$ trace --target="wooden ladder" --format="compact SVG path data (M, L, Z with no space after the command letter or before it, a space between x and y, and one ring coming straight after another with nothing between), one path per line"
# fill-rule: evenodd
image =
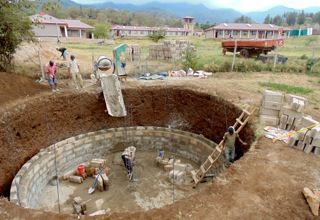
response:
M194 183L193 187L195 188L200 181L205 177L206 173L210 170L214 163L218 160L221 155L223 151L224 146L223 139L215 148L211 154L210 154L206 160L200 167L196 172L196 170L192 170L191 172ZM235 130L235 132L239 134L239 133L249 120L251 116L252 116L256 109L256 107L250 107L250 106L244 109L243 108L241 115L237 118L235 123L233 126Z

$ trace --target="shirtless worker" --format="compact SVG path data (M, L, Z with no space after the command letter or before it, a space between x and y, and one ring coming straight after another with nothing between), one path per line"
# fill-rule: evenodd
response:
M136 148L133 146L129 146L131 147L127 147L123 152L121 157L123 161L125 167L127 171L128 175L130 181L133 181L133 168L135 157Z
M243 145L247 145L247 143L243 142L240 138L238 134L237 132L236 134L234 127L230 126L228 129L228 132L225 133L223 138L224 142L224 151L227 164L228 167L231 163L233 163L235 156L235 143L237 137Z

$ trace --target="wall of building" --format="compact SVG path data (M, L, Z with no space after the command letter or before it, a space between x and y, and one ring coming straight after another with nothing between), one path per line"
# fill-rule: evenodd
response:
M126 30L119 30L119 36L130 37L146 37L150 35L154 31L144 31L130 30L132 31ZM182 31L167 31L166 34L166 36L186 36L186 33ZM113 36L117 37L117 30L112 30L111 33Z
M33 28L33 32L34 32L36 37L57 37L57 36L61 37L62 35L61 30L60 32L60 27L54 24L41 24L37 25L34 25Z
M233 39L234 38L241 39L274 39L278 38L278 31L274 31L256 30L207 30L209 31L205 31L205 34L206 38L213 38L224 39L228 39L232 38L230 37L231 35Z
M56 151L56 156L58 175L60 177L66 172L75 168L81 163L86 162L94 158L99 158L110 151L115 152L123 151L128 144L133 145L137 147L137 154L141 150L156 150L162 148L166 151L175 153L183 158L191 160L199 165L206 160L207 156L211 153L216 144L210 140L201 135L179 130L169 128L149 126L145 127L139 126L138 127L122 128L113 128L91 132L66 139L48 147L42 150L23 165L15 177L12 183L10 193L10 201L27 208L34 208L44 186L55 176L55 163L54 156ZM221 157L220 162L214 168L218 173L223 163L223 157Z

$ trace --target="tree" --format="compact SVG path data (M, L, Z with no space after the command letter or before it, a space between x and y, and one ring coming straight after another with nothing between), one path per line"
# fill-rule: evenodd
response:
M149 39L150 39L155 42L157 43L158 41L165 38L166 32L163 30L158 30L160 31L155 31L151 34L149 35Z
M294 13L288 13L286 16L286 23L290 26L292 26L296 24L297 17L297 13L293 12Z
M279 15L275 16L272 20L272 24L278 25L282 25L283 21L282 17Z
M108 23L102 24L104 23L101 23L96 25L94 30L93 32L96 38L104 38L104 39L110 36L109 35L111 25Z
M306 17L303 10L302 13L299 14L297 19L297 23L300 25L303 25L304 24L306 20Z
M271 21L272 19L269 14L265 17L264 22L264 24L271 24Z
M199 60L196 54L196 52L194 48L190 46L188 46L184 52L181 60L181 64L184 70L186 71L190 68L194 70L196 70L198 68L199 62L198 62Z
M236 23L244 23L251 24L255 22L250 18L250 17L242 15L243 16L241 16L233 21Z
M25 12L31 8L32 6L28 0L18 0L14 1L0 0L0 40L1 44L0 51L0 71L7 71L11 65L11 62L13 58L13 55L18 47L22 41L27 40L32 40L33 38L32 26L31 21Z

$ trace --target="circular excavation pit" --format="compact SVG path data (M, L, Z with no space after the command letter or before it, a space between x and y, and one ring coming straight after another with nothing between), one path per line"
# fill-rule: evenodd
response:
M0 177L1 195L10 196L11 201L24 207L45 209L52 211L57 211L56 201L57 193L54 179L55 173L53 145L57 149L56 154L61 153L60 160L57 154L57 167L59 177L65 171L73 169L82 162L87 162L94 158L105 158L110 169L110 186L108 191L101 192L97 191L90 195L86 192L93 182L93 177L88 177L83 184L76 184L63 181L59 181L61 195L60 202L62 212L72 213L71 199L79 195L84 201L89 200L88 205L89 214L98 209L110 208L111 212L136 211L160 207L199 192L205 185L192 189L190 174L185 176L185 184L175 184L174 194L168 172L157 166L155 159L160 148L164 148L167 157L173 155L183 163L190 164L196 169L209 155L216 142L220 141L227 127L233 124L241 112L239 108L228 102L218 97L186 89L171 87L146 87L137 89L128 88L123 90L124 98L128 113L127 118L115 118L108 116L105 112L105 105L102 95L97 96L91 93L73 94L63 94L42 98L36 98L6 115L6 127L0 128L3 155L7 158L0 169L8 175ZM139 182L129 183L120 156L122 150L131 145L137 146L137 162L135 174ZM241 138L250 145L243 146L236 142L237 157L240 157L248 149L254 138L254 133L250 123L240 133ZM45 163L42 157L47 155L52 158ZM100 206L95 202L100 199L104 199ZM129 194L129 199L123 196ZM32 175L23 176L28 173Z
M108 175L110 183L107 191L95 192L94 195L88 194L88 190L93 184L95 178L86 178L82 184L72 183L63 180L59 182L59 196L62 212L72 214L72 198L80 196L85 202L89 213L102 209L110 209L114 212L147 210L151 208L158 208L171 203L195 192L192 188L190 171L199 167L216 145L216 144L200 135L175 129L150 126L146 127L141 126L135 127L109 129L78 135L54 144L42 150L24 165L20 170L13 181L10 194L10 201L27 208L39 208L52 211L58 211L58 197L55 178L57 170L59 180L73 174L77 165L91 160L95 158L103 158L109 170ZM136 158L137 163L134 168L134 176L139 179L135 182L129 182L120 155L128 143L137 147ZM167 169L156 161L157 153L161 148L165 151L166 157L175 157L175 163L171 166L184 172L182 178L173 181L170 177L170 165ZM216 170L222 168L217 166Z

